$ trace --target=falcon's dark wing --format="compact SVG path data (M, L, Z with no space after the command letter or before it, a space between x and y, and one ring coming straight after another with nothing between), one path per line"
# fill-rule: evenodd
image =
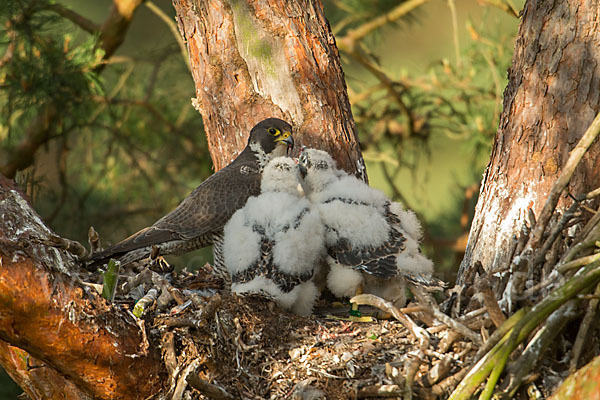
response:
M172 241L197 239L201 241L202 237L207 236L204 246L212 244L212 234L220 232L227 221L236 210L242 207L250 196L254 196L260 194L260 172L256 167L242 163L233 163L210 177L199 186L171 212L160 219L153 225L143 229L106 250L95 255L92 259L92 265L96 265L105 261L110 257L118 257L130 251Z

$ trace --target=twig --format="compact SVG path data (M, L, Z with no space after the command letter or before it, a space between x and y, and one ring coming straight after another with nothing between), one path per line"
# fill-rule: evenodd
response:
M88 258L95 253L99 252L101 250L101 246L100 237L98 233L91 225L88 231L88 243L90 247L90 253L88 257Z
M195 371L200 363L200 358L196 358L188 365L185 368L180 374L178 378L176 387L170 400L181 400L186 387L188 383L188 379L191 375L195 375L194 371Z
M177 358L175 353L174 334L172 331L166 331L161 340L161 348L162 350L164 363L168 373L170 379L172 379L176 373L177 367Z
M348 378L344 377L343 377L331 374L325 371L314 368L308 367L310 368L306 368L311 371L322 375L325 377L333 379L342 379L344 380Z
M598 113L595 118L571 153L565 165L562 170L560 175L554 184L538 219L538 222L533 230L527 245L531 249L538 248L547 225L552 215L560 197L570 180L577 166L590 146L594 141L600 132L600 113Z
M431 300L431 295L427 293L421 288L415 285L409 283L411 290L419 300L421 302L430 306L434 317L436 318L476 344L481 346L482 341L480 336L464 325L441 312L435 302Z
M428 332L414 323L410 318L391 303L376 296L371 294L361 294L350 299L351 302L359 305L366 304L379 308L394 316L399 321L409 330L415 339L419 341L419 345L418 349L415 353L415 359L408 362L407 369L406 385L405 387L408 397L412 398L412 382L420 364L424 357L424 352L429 346L430 340Z
M369 305L380 309L390 314L405 326L416 340L429 342L429 336L426 330L423 329L414 323L411 318L402 312L390 302L389 302L371 294L360 294L350 299L350 302L359 305Z
M151 271L151 278L153 283L160 288L161 292L161 297L157 301L159 309L163 309L167 306L171 299L173 299L180 305L187 301L180 291L172 286L164 277L153 271Z
M427 0L409 0L402 3L387 13L376 18L364 24L357 28L352 30L344 37L338 40L338 43L343 43L349 47L343 48L351 51L354 47L356 42L363 38L373 31L406 15L421 5L427 2Z
M450 10L451 17L453 29L453 38L455 50L456 64L459 69L461 66L460 49L458 33L458 27L456 11L454 0L448 0L448 6Z
M61 237L57 235L49 235L48 237L40 240L39 242L44 245L61 249L65 250L81 259L85 259L87 257L88 253L87 249L82 245L76 241Z
M469 370L469 368L465 367L455 374L445 379L431 388L432 393L439 397L446 394L452 388L456 387L457 383L461 381L465 377Z
M192 72L188 55L187 49L185 43L176 26L172 19L167 16L160 8L151 1L146 1L144 4L156 15L162 20L164 21L175 38L180 50L183 59L189 71Z
M364 398L381 397L385 398L390 397L394 398L403 396L404 392L402 388L398 385L371 385L358 389L356 394L356 398Z
M519 18L519 12L511 3L500 0L478 0L482 2L498 8L506 12L510 15L516 18Z
M562 274L574 269L577 269L593 262L600 259L600 253L582 257L577 259L561 265L557 267L557 271Z
M586 199L589 200L599 195L600 195L600 187L586 194Z
M85 31L92 34L97 34L100 30L100 26L96 24L92 21L68 8L58 3L54 2L50 2L44 6L45 8L54 12L67 19Z
M494 293L491 288L488 279L485 277L478 282L478 284L480 293L485 307L491 320L497 328L501 326L506 320L506 318L502 312L495 297Z
M571 261L577 254L577 253L593 244L594 238L600 235L600 210L598 210L587 223L582 230L573 241L574 245L570 247L561 259L561 262L564 263Z
M546 349L554 340L557 335L561 332L566 324L577 315L575 307L577 301L571 300L552 313L548 318L542 328L536 333L527 346L521 357L513 363L507 368L509 374L510 384L503 392L508 393L508 398L514 398L516 392L527 375L531 372Z
M563 215L561 219L552 229L550 234L539 251L537 251L537 255L534 259L532 266L534 268L538 265L543 261L545 256L565 226L572 218L579 207L579 204L576 202L569 207L569 208Z
M600 301L597 297L590 300L584 317L581 323L577 336L573 345L572 356L569 367L569 373L571 374L576 371L578 362L585 343L587 338L589 329L595 318L598 305ZM600 285L597 285L593 295L600 296Z
M554 311L578 294L600 281L600 260L586 266L586 267L562 286L554 290L522 317L508 333L475 365L450 396L450 400L461 400L468 399L480 384L490 375L480 399L490 398L498 379L504 368L509 356L519 343L526 339L533 330Z
M451 355L447 354L440 360L440 362L436 364L430 369L425 378L426 383L430 386L432 386L446 376L450 370L452 366L453 359Z
M439 343L438 348L440 352L447 352L450 348L453 343L462 336L462 335L457 332L454 330L448 330L448 331L445 336L441 339ZM443 327L444 325L447 329L447 325L444 324ZM432 332L428 330L431 334Z
M144 270L135 276L127 280L121 287L121 292L125 294L129 293L132 289L138 286L143 283L152 283L151 277L152 275L152 271L148 269L144 269Z

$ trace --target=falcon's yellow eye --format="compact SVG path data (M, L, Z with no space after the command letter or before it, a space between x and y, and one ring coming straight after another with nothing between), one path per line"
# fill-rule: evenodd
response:
M269 128L268 130L269 134L273 135L274 136L278 136L280 133L279 129L273 128Z

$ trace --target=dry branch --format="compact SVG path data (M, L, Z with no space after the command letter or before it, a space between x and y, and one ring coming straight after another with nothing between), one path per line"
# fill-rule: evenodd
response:
M586 266L576 275L564 284L553 291L521 318L502 338L471 370L451 395L450 400L461 400L468 399L484 380L489 377L480 399L489 399L506 364L509 356L522 341L526 339L533 330L553 312L578 294L597 284L600 280L600 260ZM512 319L508 319L505 324L509 323Z
M72 382L78 389L91 397L100 399L135 398L139 396L149 396L161 387L162 369L156 349L149 347L144 335L132 317L109 304L95 291L83 285L74 273L79 268L70 254L62 250L41 244L32 238L42 238L54 235L45 225L18 192L0 184L0 206L5 216L0 221L0 338L5 342L26 352ZM2 364L24 390L28 391L30 373L17 368L16 363ZM27 392L33 398L37 398L33 392ZM46 381L49 388L53 382Z
M588 336L588 332L596 316L598 305L600 301L597 297L589 301L585 315L580 325L573 347L572 356L569 367L569 372L572 373L577 369L578 362L581 355ZM600 296L600 285L597 285L593 295Z

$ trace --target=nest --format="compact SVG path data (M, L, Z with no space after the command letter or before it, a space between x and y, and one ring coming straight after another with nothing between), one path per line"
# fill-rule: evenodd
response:
M468 398L481 389L481 398L490 398L496 392L507 398L546 398L580 364L599 352L600 347L593 322L600 296L600 257L590 245L583 247L581 243L596 243L600 238L600 212L583 227L576 238L567 235L567 231L580 216L574 207L562 216L548 219L536 246L531 247L531 240L539 228L532 216L511 250L512 262L505 270L488 272L474 267L463 283L445 292L441 305L420 287L408 284L415 299L401 310L374 295L360 295L350 300L361 305L362 319L348 320L349 307L331 308L331 299L321 299L313 316L303 317L281 310L270 299L257 295L239 296L231 293L208 264L194 272L175 272L161 257L153 256L151 260L126 273L127 279L116 286L115 303L139 316L147 329L148 345L160 346L169 379L163 396L167 398L255 399L440 398ZM555 248L545 259L538 255L546 248ZM499 305L495 293L504 293ZM516 273L529 270L543 273Z
M215 278L209 264L193 273L182 271L162 275L145 266L140 273L129 272L129 278L120 284L114 301L123 308L133 311L139 303L140 294L152 292L152 298L140 315L147 330L149 345L160 346L169 381L166 398L259 399L318 399L411 397L424 399L446 397L472 365L481 342L478 332L486 331L493 325L484 307L455 320L442 313L428 293L412 287L421 300L402 309L372 295L361 295L352 300L361 304L362 317L356 321L348 320L349 305L331 307L331 299L320 299L313 317L303 317L279 309L273 301L260 295L239 295L228 293L221 280ZM151 262L164 270L166 263L160 258Z

